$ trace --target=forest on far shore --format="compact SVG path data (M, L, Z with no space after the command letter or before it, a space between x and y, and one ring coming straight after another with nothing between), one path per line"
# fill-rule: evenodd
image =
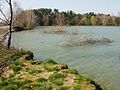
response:
M61 12L57 9L46 9L48 8L33 9L25 10L21 9L18 5L15 10L13 8L13 19L12 26L15 27L21 27L23 29L27 30L32 29L36 26L120 26L120 14L117 16L112 15L108 14L99 13L97 14L93 12L85 13L86 14L74 13L76 12L69 10L71 11L63 11ZM3 22L0 22L0 26L1 24Z
M75 26L75 25L79 26L80 25L84 25L89 26L87 25L98 26L119 26L120 24L120 15L118 16L112 16L109 14L104 14L100 13L96 14L93 12L91 12L83 14L78 13L78 14L73 11L69 10L71 11L63 11L61 12L57 9L53 9L55 10L45 8L41 8L39 9L35 9L33 10L35 14L37 17L37 25L44 26L55 26L60 25L58 26L70 25Z

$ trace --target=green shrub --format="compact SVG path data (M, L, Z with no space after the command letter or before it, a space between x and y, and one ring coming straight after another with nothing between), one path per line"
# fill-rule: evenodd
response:
M53 83L59 86L64 84L63 83L63 82L65 78L65 75L57 73L53 73L55 74L50 75L48 79Z

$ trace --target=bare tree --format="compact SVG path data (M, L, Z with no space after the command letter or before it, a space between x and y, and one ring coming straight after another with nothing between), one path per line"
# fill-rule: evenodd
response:
M2 16L1 18L0 16L0 20L4 22L5 24L9 26L9 35L7 44L8 50L10 48L11 42L11 38L12 30L12 26L13 14L12 1L13 0L3 0L1 1L5 1L5 2L9 7L9 11L10 17L8 16L7 18L7 16L3 10L2 10L1 6L2 2L0 4L0 12Z

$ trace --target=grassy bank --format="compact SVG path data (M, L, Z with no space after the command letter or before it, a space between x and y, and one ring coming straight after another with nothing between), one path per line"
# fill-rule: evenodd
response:
M34 61L33 58L33 53L29 51L20 50L16 50L13 48L9 50L8 50L4 47L0 46L0 66L5 65L5 66L1 68L0 81L0 90L103 90L98 86L100 85L96 85L94 81L93 81L88 77L79 75L76 69L68 69L68 66L65 64L58 64L52 60L50 59L46 60L45 62L39 61ZM4 64L3 62L4 60Z

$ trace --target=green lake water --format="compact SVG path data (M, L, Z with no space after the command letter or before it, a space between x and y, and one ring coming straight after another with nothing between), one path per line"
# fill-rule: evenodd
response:
M88 75L102 85L108 87L106 86L110 86L111 90L120 90L120 27L113 27L89 26L75 26L55 27L51 27L45 26L47 27L39 27L41 26L37 27L33 30L18 32L13 33L12 40L12 45L18 48L22 48L26 50L30 50L33 51L35 57L33 58L35 59L44 60L48 58L52 58L53 59L57 62L59 63L63 63L68 64L70 68L74 68L78 70L80 74L84 74ZM87 33L88 36L93 38L95 39L99 39L103 37L108 39L113 40L113 43L106 45L94 45L78 46L70 47L64 48L66 47L60 47L59 44L71 38L79 38L81 35L81 33ZM44 34L42 31L46 29L58 29L71 30L75 30L80 34L76 35L60 34Z

